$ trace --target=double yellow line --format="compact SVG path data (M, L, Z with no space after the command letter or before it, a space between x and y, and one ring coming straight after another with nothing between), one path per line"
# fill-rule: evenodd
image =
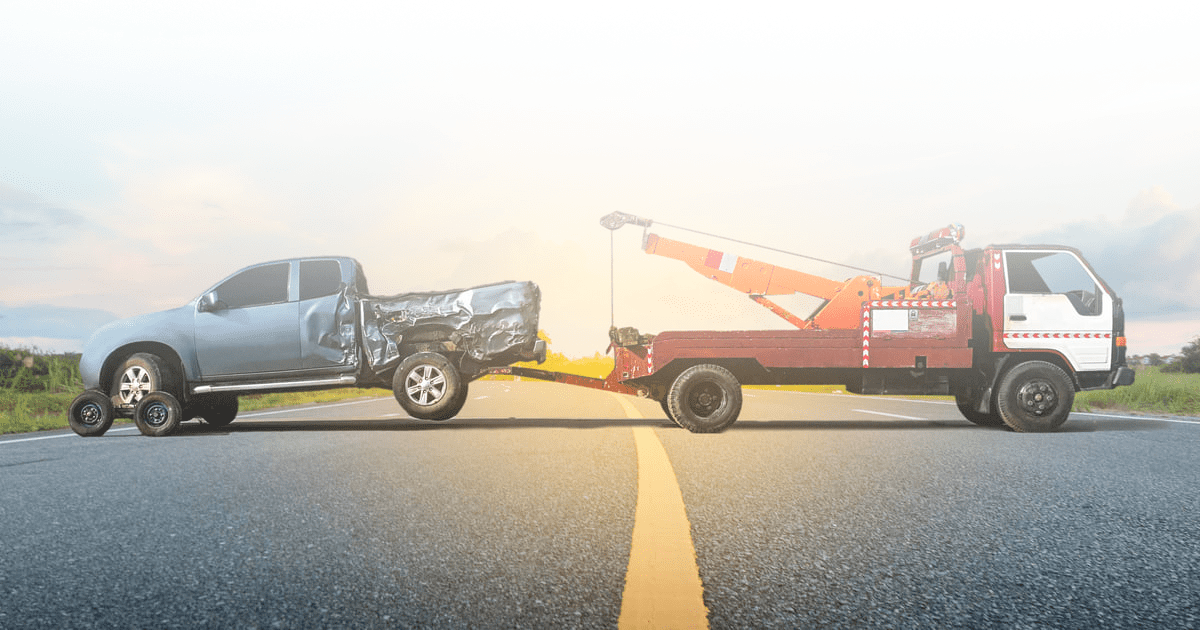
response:
M638 460L638 494L630 555L618 624L619 629L644 628L708 628L707 612L686 510L676 476L663 445L651 427L633 427ZM644 418L624 396L615 394L630 418Z

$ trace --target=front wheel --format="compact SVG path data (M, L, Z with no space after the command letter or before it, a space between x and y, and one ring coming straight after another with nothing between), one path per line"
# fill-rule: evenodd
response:
M168 364L159 356L148 353L137 353L128 357L118 368L114 376L111 389L114 404L126 409L134 408L148 394L155 391L177 391L176 378Z
M439 353L423 352L409 356L398 367L393 378L393 393L400 405L410 416L420 419L442 421L454 417L465 403L467 387L461 376L449 359Z
M1028 361L1012 368L1000 381L997 399L998 412L1006 425L1016 432L1053 432L1066 421L1071 409L1075 392L1070 376L1061 368L1046 361Z
M709 364L692 366L680 374L671 385L667 395L668 415L682 427L694 433L714 433L723 431L737 419L742 403L741 387L735 376L723 367Z
M155 391L143 396L134 410L134 420L137 427L143 435L153 437L160 437L169 435L174 432L182 421L183 413L177 398L165 391Z
M110 397L97 390L88 390L76 397L69 407L68 414L69 425L75 433L83 437L101 436L110 428L114 418L114 408Z

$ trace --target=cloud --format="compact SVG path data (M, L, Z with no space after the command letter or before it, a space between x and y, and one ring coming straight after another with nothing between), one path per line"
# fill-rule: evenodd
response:
M80 214L72 210L51 204L25 192L0 184L0 243L41 243L60 240L64 231L77 233L85 227L88 222Z
M118 318L113 313L99 309L62 307L40 304L17 306L10 306L0 303L0 338L35 338L84 340L101 326Z
M1200 249L1200 206L1183 209L1160 187L1140 192L1131 202L1124 216L1115 220L1102 219L1075 222L1045 231L1031 234L1021 240L1028 243L1048 243L1069 245L1081 250L1096 270L1124 301L1126 312L1132 317L1166 317L1200 311L1200 266L1197 262Z

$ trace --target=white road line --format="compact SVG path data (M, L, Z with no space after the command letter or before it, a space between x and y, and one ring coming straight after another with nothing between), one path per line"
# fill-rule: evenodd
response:
M1105 418L1136 420L1144 420L1190 424L1200 424L1200 419L1193 420L1187 419L1168 418L1157 416L1136 416L1128 415L1106 414L1087 412L1072 412L1071 415L1076 415L1093 416Z
M874 411L859 409L853 409L852 411L861 413L870 414L894 418L910 420L928 420L927 418L915 417L903 415Z
M14 439L10 440L0 440L0 445L13 443L33 441L71 437L76 437L76 433L72 432L53 435ZM122 427L124 428L113 429L108 432L112 433L130 431L136 431L137 427Z
M371 399L329 404L320 404L312 406L270 411L252 412L238 415L238 419L248 418L292 412L345 406L382 400L386 400L386 396ZM0 440L0 445L68 437L73 437L77 435L73 432L53 435L5 440ZM108 431L111 433L137 430L137 427L124 427Z

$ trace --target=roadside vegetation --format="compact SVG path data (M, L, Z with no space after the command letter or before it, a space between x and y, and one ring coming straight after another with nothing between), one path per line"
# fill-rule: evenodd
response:
M1190 373L1167 372L1161 367L1146 367L1137 371L1135 385L1108 390L1079 392L1075 399L1074 409L1078 411L1133 411L1190 416L1200 416L1200 374Z
M82 389L78 354L50 354L23 348L13 349L0 346L0 434L66 428L66 410ZM1200 337L1181 349L1181 354L1164 357L1156 355L1130 357L1130 363L1138 368L1134 386L1101 391L1081 392L1076 396L1074 410L1082 411L1144 412L1200 417ZM387 389L342 388L320 391L245 395L239 398L240 411L245 412L269 408L391 395ZM530 362L514 365L604 379L613 368L612 356L596 353L590 357L575 358L549 350L546 362L540 365ZM844 391L841 386L761 386L757 388L827 393ZM512 376L488 376L487 380L512 380ZM550 338L540 331L540 336L550 344Z

